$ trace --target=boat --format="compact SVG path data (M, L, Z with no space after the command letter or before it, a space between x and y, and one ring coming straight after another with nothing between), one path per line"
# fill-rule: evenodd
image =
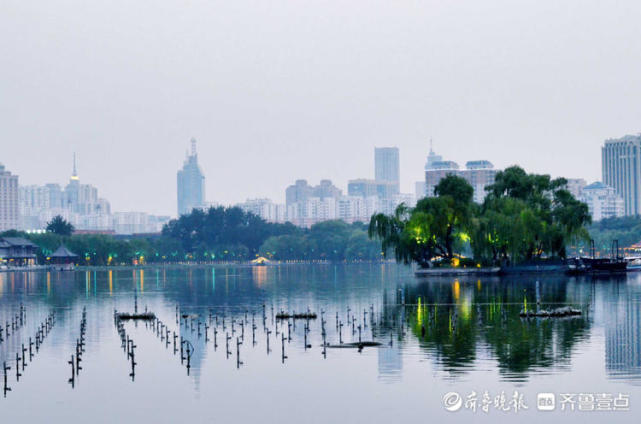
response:
M590 240L591 257L582 257L572 258L567 261L568 269L568 273L572 275L593 274L608 274L625 273L628 269L628 261L619 254L619 247L618 240L613 240L611 248L611 254L610 258L596 258L594 240ZM638 269L641 270L641 263Z
M626 258L627 264L627 268L625 269L629 272L634 272L641 271L641 257L633 257L631 258Z

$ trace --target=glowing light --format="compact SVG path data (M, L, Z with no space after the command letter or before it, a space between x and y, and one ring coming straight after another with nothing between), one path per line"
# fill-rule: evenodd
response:
M453 267L458 267L460 264L460 259L456 257L453 257L451 263Z
M458 280L455 280L454 284L453 282L453 295L455 300L458 301L460 297L460 284Z

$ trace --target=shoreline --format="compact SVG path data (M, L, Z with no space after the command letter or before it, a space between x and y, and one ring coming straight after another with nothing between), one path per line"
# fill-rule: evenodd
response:
M337 265L360 264L395 264L396 262L392 260L390 261L361 261L343 262L321 261L275 261L266 265L257 265L253 264L249 261L237 262L213 262L191 263L159 263L140 265L99 265L93 266L79 265L69 269L59 265L35 265L29 266L4 268L0 269L0 273L21 272L38 272L51 271L62 272L85 271L134 270L156 269L160 268L169 269L196 268L201 267L231 267L254 268L266 268L282 266L301 265Z

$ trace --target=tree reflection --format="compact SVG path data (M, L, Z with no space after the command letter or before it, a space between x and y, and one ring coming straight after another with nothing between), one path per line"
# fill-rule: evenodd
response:
M411 304L408 323L412 332L419 340L420 346L436 356L443 368L452 373L464 372L465 368L473 366L477 359L495 357L500 372L506 378L518 380L526 379L529 373L538 368L561 367L568 364L571 355L577 344L589 335L590 323L587 306L590 302L591 294L562 278L539 281L523 279L516 281L494 278L481 281L434 281L421 283L407 292L406 303ZM571 304L584 310L584 316L572 318L534 319L521 319L518 314L524 307L548 309Z

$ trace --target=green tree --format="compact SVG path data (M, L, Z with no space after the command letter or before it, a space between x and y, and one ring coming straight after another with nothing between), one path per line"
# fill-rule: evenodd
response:
M563 178L552 179L547 175L527 174L522 168L514 166L497 173L494 184L487 188L488 194L474 221L472 248L477 259L485 263L507 262L516 263L522 261L538 260L544 256L551 257L566 258L566 245L588 237L585 227L590 221L587 205L575 199L567 189L567 180Z
M416 262L422 267L431 266L433 258L442 258L450 262L460 252L469 240L469 233L473 220L473 188L461 177L450 175L441 180L435 189L435 196L421 199L414 208L408 208L404 205L399 206L394 215L387 216L383 214L374 215L370 221L369 236L376 237L381 240L382 251L386 254L392 248L397 260L406 263Z
M63 218L62 216L58 215L48 222L46 227L46 231L59 235L64 236L70 236L74 230L74 226Z

